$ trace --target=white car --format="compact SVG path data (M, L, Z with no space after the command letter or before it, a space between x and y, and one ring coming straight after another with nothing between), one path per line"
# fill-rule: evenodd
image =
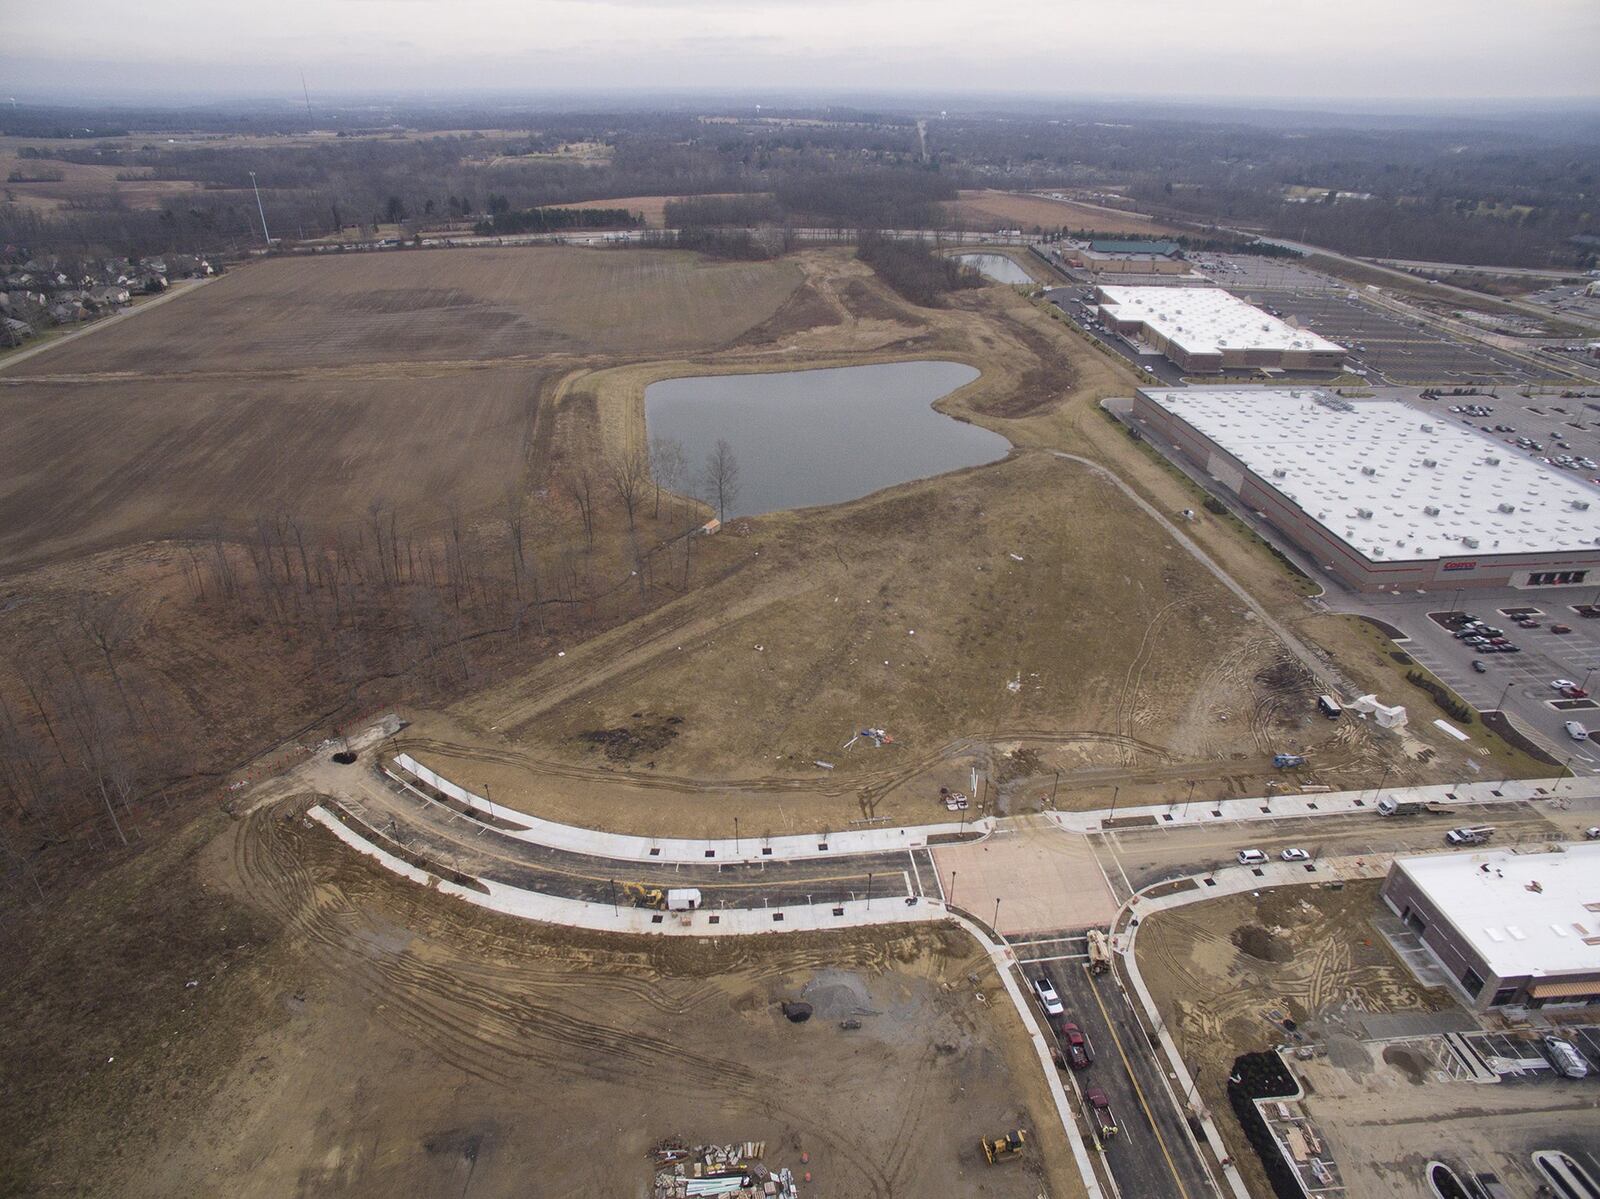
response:
M1257 849L1243 849L1238 852L1237 859L1240 865L1252 866L1266 864L1269 859L1265 853Z
M1584 835L1587 839L1594 840L1600 840L1600 826L1591 826L1584 831Z
M1568 688L1572 688L1578 685L1572 680L1562 678L1558 678L1551 681L1551 688L1557 691L1561 691Z
M1047 1015L1055 1016L1064 1015L1064 1007L1060 1000L1051 980L1047 977L1041 977L1033 979L1033 985L1037 996Z
M1307 862L1311 859L1309 853L1303 849L1299 848L1287 848L1281 851L1280 857L1283 862Z

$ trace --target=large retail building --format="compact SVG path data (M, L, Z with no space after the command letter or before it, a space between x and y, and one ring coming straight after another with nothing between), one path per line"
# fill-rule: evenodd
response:
M1208 287L1102 286L1096 289L1099 317L1106 327L1150 345L1186 372L1216 374L1231 370L1250 371L1262 369L1336 371L1342 368L1345 350L1340 346L1313 333L1291 325L1221 289Z
M1600 844L1578 844L1553 852L1519 853L1507 850L1472 853L1452 853L1395 859L1381 891L1381 897L1419 939L1475 1009L1600 1003Z
M1140 389L1131 413L1162 448L1174 448L1327 571L1357 591L1580 585L1600 581L1600 489L1466 428L1443 422L1397 399L1346 399L1318 389Z

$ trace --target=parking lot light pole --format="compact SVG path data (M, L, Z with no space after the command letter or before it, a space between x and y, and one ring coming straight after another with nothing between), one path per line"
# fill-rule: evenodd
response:
M1115 785L1110 809L1109 818L1114 819L1120 789L1120 785Z
M1507 695L1514 684L1515 680L1507 682L1495 706L1495 710L1499 711L1503 710L1504 701Z
M957 872L952 869L950 880L950 884L948 892L945 898L946 907L953 907L953 898L955 891L955 887Z
M998 913L1000 909L1001 898L997 896L995 902L995 912L992 925L993 930L997 936L999 935L998 922Z

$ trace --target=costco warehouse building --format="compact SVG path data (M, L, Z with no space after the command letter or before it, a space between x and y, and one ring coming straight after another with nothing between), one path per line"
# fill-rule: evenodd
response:
M1182 454L1326 570L1356 591L1600 584L1600 488L1526 457L1474 431L1450 425L1397 400L1348 400L1317 389L1194 388L1181 390L1141 389L1134 398L1133 417L1159 441Z

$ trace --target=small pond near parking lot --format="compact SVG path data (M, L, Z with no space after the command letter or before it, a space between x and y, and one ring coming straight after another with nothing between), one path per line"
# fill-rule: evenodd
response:
M738 498L728 511L729 517L845 502L892 485L998 460L1010 452L1010 443L997 433L940 414L931 403L978 378L979 371L965 364L942 361L915 361L855 367L671 379L648 385L645 397L649 437L675 440L683 446L687 465L686 491L699 492L706 461L720 438L729 442L738 468Z
M958 262L977 270L987 279L993 282L1008 284L1028 284L1033 282L1032 276L1023 268L1007 256L993 253L969 253L955 256Z

